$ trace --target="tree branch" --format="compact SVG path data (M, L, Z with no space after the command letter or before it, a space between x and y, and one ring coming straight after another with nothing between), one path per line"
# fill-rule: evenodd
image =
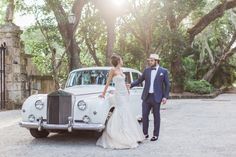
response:
M123 20L127 25L124 26L137 38L135 39L138 39L144 46L145 44L145 40L140 36L142 35L140 35L136 32L134 28L132 28L124 18L122 18Z
M231 40L225 49L217 62L213 65L212 64L212 68L203 76L203 79L208 81L210 82L218 68L220 67L225 60L231 56L236 53L236 47L235 47L231 49L231 47L235 41L236 39L236 30Z
M233 8L236 7L236 0L225 0L224 2L218 5L214 8L207 14L202 17L197 23L196 25L189 29L188 30L187 32L189 33L189 43L192 43L196 35L200 33L203 30L212 22L218 18L223 16L225 11Z
M92 40L86 37L84 38L85 40L85 44L87 45L89 53L90 53L95 62L95 63L97 66L101 66L102 65L98 58L96 54L96 49L94 45L96 44L92 42L94 41L90 41Z
M53 11L56 18L56 20L58 24L59 30L62 35L63 41L66 41L66 39L68 35L67 26L69 24L66 12L65 11L62 6L62 5L59 1L55 0L45 0L52 10ZM65 44L66 46L66 43Z
M172 0L165 0L165 5L167 13L167 17L166 19L169 26L170 30L172 30L172 31L177 29L177 25L176 20L174 13L174 8Z
M231 40L227 46L224 50L224 52L228 52L234 43L236 39L236 30L233 35Z
M88 1L86 0L75 0L72 8L72 12L74 13L76 18L75 23L73 28L74 32L75 32L81 18L82 9L84 6Z
M176 25L179 26L179 25L182 21L183 19L187 17L190 13L191 11L187 12L184 13L179 15L176 19Z

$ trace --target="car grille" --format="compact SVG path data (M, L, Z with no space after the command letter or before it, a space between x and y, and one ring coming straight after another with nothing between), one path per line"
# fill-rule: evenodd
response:
M72 97L72 95L71 94L60 90L61 91L56 91L49 94L47 100L47 123L50 124L68 124L68 117L72 116L71 115L72 101L71 103Z

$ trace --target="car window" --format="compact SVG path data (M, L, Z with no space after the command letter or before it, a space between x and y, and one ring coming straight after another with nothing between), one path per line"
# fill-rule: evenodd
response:
M125 76L125 82L130 84L131 82L130 72L124 72Z
M107 80L108 72L108 70L85 70L81 71L77 71L72 73L71 74L68 79L67 87L69 87L77 85L105 85ZM113 83L110 84L113 85Z
M132 72L132 75L133 81L137 80L140 76L141 78L141 75L135 72ZM142 83L137 86L141 87L143 86L143 83Z

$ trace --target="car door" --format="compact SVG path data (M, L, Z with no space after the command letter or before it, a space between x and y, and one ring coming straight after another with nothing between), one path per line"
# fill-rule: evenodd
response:
M141 97L143 89L143 83L141 84L137 85L139 86L133 87L130 91L130 100L131 104L130 105L133 111L133 112L137 119L140 119L142 116L142 102ZM140 74L136 72L132 72L130 73L131 75L131 80L133 81L137 80L140 76Z

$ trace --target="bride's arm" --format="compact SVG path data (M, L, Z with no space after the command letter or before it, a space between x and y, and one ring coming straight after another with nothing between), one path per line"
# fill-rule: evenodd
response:
M108 87L109 86L114 75L114 71L116 71L112 68L109 72L109 74L105 87L101 96L99 96L104 98Z

